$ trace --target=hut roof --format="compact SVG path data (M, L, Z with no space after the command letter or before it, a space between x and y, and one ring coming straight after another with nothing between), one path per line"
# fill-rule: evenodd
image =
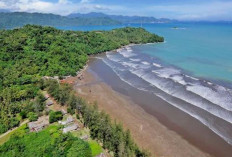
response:
M49 99L47 100L45 101L47 102L45 102L47 106L49 106L53 105L53 101Z
M80 127L76 124L71 124L73 125L70 125L63 129L63 133L65 133L75 130L76 130Z

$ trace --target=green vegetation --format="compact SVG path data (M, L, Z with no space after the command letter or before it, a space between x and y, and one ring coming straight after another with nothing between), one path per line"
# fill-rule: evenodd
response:
M60 131L60 127L55 125L53 125L37 133L31 133L27 134L24 132L18 132L11 137L9 141L8 141L0 147L0 157L26 157L37 156L35 157L44 156L52 156L67 157L65 156L72 157L91 157L91 150L89 144L78 138L74 137L70 134L64 134Z
M90 146L92 152L92 156L96 156L102 153L103 149L102 151L102 148L96 141L92 140L88 142Z
M90 129L90 134L92 138L102 143L104 148L114 153L115 157L128 156L147 156L147 154L140 150L133 141L129 131L124 131L120 124L112 123L108 115L102 112L99 112L96 106L90 106L82 99L76 96L72 90L68 85L61 85L54 81L48 81L44 82L43 76L59 76L76 75L76 72L84 67L88 59L88 55L95 54L119 48L119 47L133 43L137 44L155 42L163 42L163 38L148 32L141 28L127 28L115 29L111 31L92 31L88 32L55 30L55 28L30 25L27 25L22 28L11 30L4 30L0 31L0 134L20 124L26 117L31 121L37 120L38 116L42 115L45 107L45 99L41 91L45 89L62 105L67 105L69 112L73 114L78 112L77 117L84 122L84 125ZM59 127L54 125L38 133L32 133L26 134L26 131L21 131L13 136L10 140L0 147L0 157L5 156L78 156L87 157L100 152L100 147L93 143L89 144L69 134L63 134L59 131ZM49 122L52 123L62 119L62 114L59 112L50 112Z
M29 112L27 116L30 122L31 121L36 121L38 119L38 115L37 114L33 112Z
M26 134L27 130L27 124L25 124L17 128L11 132L4 136L0 138L0 146L9 140L12 135L16 134L21 136Z
M53 123L63 119L63 115L61 111L56 111L58 112L51 111L49 114L49 123Z
M12 128L19 125L20 121L26 118L30 115L29 112L34 112L39 116L44 109L45 100L40 90L44 88L41 79L44 76L59 76L76 75L76 72L83 68L87 61L88 55L95 54L115 49L127 44L134 43L162 42L164 39L156 35L150 33L141 28L127 28L115 29L111 31L93 31L89 32L71 31L65 31L54 29L56 28L30 25L27 25L22 28L11 30L4 30L0 31L0 134L3 133ZM68 93L60 92L64 95L60 96L55 95L55 97L63 106L67 99ZM75 97L69 100L72 108L75 106ZM68 87L62 86L62 90L66 91ZM29 118L33 121L35 116Z
M87 104L84 100L76 96L72 90L68 85L64 84L60 84L54 80L49 80L43 83L49 93L59 102L61 101L73 110L75 110L80 116L85 126L89 128L91 137L102 143L104 148L108 150L113 152L115 157L123 157L121 156L129 157L134 156L141 157L148 156L146 152L140 150L137 146L132 139L129 131L124 131L121 125L116 123L112 123L112 122L109 116L103 112L100 112L97 107L97 105L92 106ZM67 100L64 102L61 100Z
M69 150L67 156L68 157L92 157L92 154L89 144L80 140L75 140L77 141L73 142L72 146Z
M0 13L0 29L7 29L12 28L21 27L27 24L33 24L40 25L57 27L60 26L72 26L91 25L115 25L121 23L108 17L91 17L85 18L87 17L68 18L68 17L51 14L35 13L17 12L13 12L15 13Z

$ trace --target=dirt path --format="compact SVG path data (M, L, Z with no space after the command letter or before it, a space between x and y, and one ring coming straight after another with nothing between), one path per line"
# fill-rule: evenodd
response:
M12 129L8 131L1 135L0 134L0 139L5 136L19 128L21 126L29 122L29 120L26 120L22 122L19 126Z

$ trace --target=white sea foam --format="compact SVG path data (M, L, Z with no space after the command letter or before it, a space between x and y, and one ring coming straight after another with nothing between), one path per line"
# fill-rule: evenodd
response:
M205 89L209 89L205 87L203 90L198 89L200 88L194 84L190 85L187 86L187 90L195 94L187 93L186 94L185 87L188 83L184 80L183 75L181 75L181 71L173 68L164 68L157 70L155 70L151 71L161 78L168 79L170 79L169 81L165 80L166 82L158 80L158 82L156 78L150 79L146 77L145 79L144 75L148 73L142 71L146 69L146 67L141 68L141 65L136 64L128 62L122 62L121 64L124 66L129 67L130 72L134 74L157 87L163 91L169 94L185 101L207 111L216 116L222 118L227 121L231 123L232 123L232 115L229 115L229 113L224 112L223 109L218 109L216 110L212 105L214 104L208 104L210 103L205 101L208 100L216 105L228 110L231 111L231 106L225 105L228 103L227 99L227 96L225 100L225 96L217 95L209 95L213 92ZM172 80L174 82L178 83L183 86L182 92L179 88L172 84L170 84L170 80ZM207 99L203 101L204 100L202 98ZM230 98L229 100L231 102L232 102ZM202 84L201 87L203 88ZM222 103L222 105L219 104ZM136 70L139 69L141 70ZM203 92L205 93L200 93ZM204 94L207 93L209 94ZM198 95L193 95L196 94Z
M169 78L172 76L170 75L175 75L180 74L180 71L176 69L172 68L162 68L164 69L155 70L151 71L154 72L160 76L161 77L165 78Z
M205 118L198 114L194 112L194 110L187 109L177 103L173 102L174 101L169 100L163 96L159 94L154 94L159 97L173 106L177 108L186 113L192 117L198 120L203 124L209 128L211 130L218 135L228 143L231 145L232 145L232 138L230 133L225 129L224 130L224 126L220 126L220 124L213 123L215 122L211 120L206 120Z
M210 88L200 85L197 84L193 86L187 86L187 88L186 89L210 101L211 102L216 104L230 111L232 111L232 93L223 87L221 86L215 86L217 87L213 90Z
M224 130L223 126L220 126L220 124L215 124L213 121L205 119L205 118L200 115L198 115L195 111L190 109L191 108L186 108L186 105L182 106L179 104L167 99L165 96L157 95L157 93L155 94L165 101L174 106L198 120L203 124L209 128L218 135L226 141L231 144L232 144L232 139L230 134L225 130ZM168 89L164 86L162 86L166 83L162 83L153 78L147 79L146 79L147 77L143 71L144 70L139 70L131 72L133 73L149 82L157 87L162 90L163 89L165 88ZM129 80L128 80L121 75L118 70L114 65L113 69L111 64L107 63L106 64L111 67L114 72L118 75L121 80L136 88L143 91L148 91L144 88L138 88L138 86ZM209 109L209 113L211 113L212 108L206 106L207 112ZM171 91L167 92L172 95L176 92ZM171 86L170 89L172 88ZM166 85L168 85L167 83Z
M163 68L165 69L157 70L156 70L151 71L160 77L173 80L173 81L183 85L187 85L187 84L183 78L180 74L180 71L173 70L168 68Z
M134 51L131 49L132 48L128 46L124 48L126 49L126 50L130 52Z
M196 78L188 75L186 75L184 76L192 79L193 80L198 81L200 80Z
M151 64L145 61L142 61L144 62L140 62L145 65L149 65Z
M120 54L126 58L132 57L137 55L131 52L133 51L120 50L122 51L119 51Z
M163 80L160 80L154 77L151 76L153 75L143 75L142 78L146 81L150 83L161 90L168 94L185 101L186 102L204 110L220 118L221 118L230 123L232 123L232 113L224 109L217 107L217 105L213 105L213 104L206 101L199 96L195 96L190 93L186 92L183 87L183 89L178 88L172 85L171 82Z
M168 81L163 81L151 76L153 76L151 74L147 74L142 69L136 70L132 70L131 68L131 72L141 78L158 88L168 94L181 99L212 114L225 120L226 121L231 123L232 119L232 114L223 110L215 108L214 107L209 105L200 99L192 96L189 96L186 92L179 89L175 89ZM214 123L214 121L206 119L200 115L199 116L196 112L195 114L194 111L195 110L187 109L179 104L173 102L169 100L166 100L166 96L161 98L168 102L172 105L176 107L185 112L191 116L197 119L202 123L208 127L214 132L224 139L226 141L231 144L232 144L232 140L231 135L228 134L228 131L224 130L224 128L218 124ZM112 67L112 65L108 63L106 63L107 65L111 67L113 71L118 75L121 80L136 88L141 89L139 90L147 91L146 89L142 87L138 87L134 82L131 82L131 80L126 80L121 73L119 73L117 65Z
M127 62L122 62L121 64L125 66L133 68L137 68L138 66L138 65L133 63Z
M175 75L171 77L172 80L179 83L183 85L187 85L187 84L183 78L183 77L179 75Z
M142 61L140 59L136 59L130 58L131 61L137 62Z
M107 58L113 61L118 62L122 60L117 56L111 53L112 52L107 52L106 55Z
M163 67L160 65L161 64L153 63L153 65L159 68Z
M152 73L148 71L148 67L151 68L153 67L147 65L151 64L143 60L141 65L141 59L134 58L130 58L137 55L132 51L134 50L126 49L119 50L120 55L114 58L113 56L114 54L109 53L107 57L112 60L106 63L107 65L111 67L114 72L119 76L121 80L127 83L132 86L141 90L146 91L146 87L141 87L137 82L133 82L133 80L129 80L125 77L129 70L132 74L136 75L150 84L154 86L162 91L167 94L182 100L187 103L192 105L209 113L210 115L218 117L232 124L232 115L230 111L232 111L232 92L229 90L221 86L218 86L206 81L211 88L211 85L213 89L203 86L199 80L200 79L190 76L181 74L181 71L174 68L165 68L158 64L153 63L153 65L161 69L153 70ZM232 144L232 138L228 139L226 132L224 133L218 126L218 125L213 123L213 121L207 122L208 120L204 118L197 114L192 114L192 112L187 109L180 109L182 110L200 121L228 142ZM187 82L186 77L187 77L195 81ZM124 57L129 59L132 61L124 61L123 63ZM114 64L109 63L113 61L118 63L116 64ZM118 69L122 64L123 69ZM177 87L174 82L179 84ZM164 100L167 97L163 97ZM181 108L179 105L178 108ZM119 62L119 58L121 59ZM175 104L176 106L179 104ZM120 64L119 66L116 65Z

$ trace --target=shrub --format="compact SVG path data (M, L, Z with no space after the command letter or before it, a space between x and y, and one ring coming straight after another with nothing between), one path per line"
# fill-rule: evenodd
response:
M58 121L61 120L62 120L63 116L62 112L60 111L56 111L58 112L51 111L49 114L49 123L53 123Z
M77 141L73 142L72 146L69 150L67 156L68 157L92 157L92 154L89 144L79 139L80 140L75 140Z
M30 122L31 121L36 121L38 119L38 115L37 114L33 112L29 112L27 116Z
M21 111L20 114L21 118L24 119L27 117L26 111Z

